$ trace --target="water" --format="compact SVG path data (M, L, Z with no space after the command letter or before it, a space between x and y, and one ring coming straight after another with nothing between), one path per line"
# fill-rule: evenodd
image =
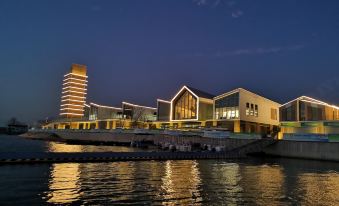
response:
M151 161L100 163L67 163L23 165L0 165L0 205L12 204L21 205L69 204L80 205L110 205L114 204L155 205L327 205L339 205L339 164L332 162L286 159L261 159L253 158L241 161L230 160L226 161L215 160L183 161ZM69 145L37 141L25 140L15 137L0 136L0 152L21 150L26 151L68 151L72 152L91 151L133 151L133 148L119 147Z

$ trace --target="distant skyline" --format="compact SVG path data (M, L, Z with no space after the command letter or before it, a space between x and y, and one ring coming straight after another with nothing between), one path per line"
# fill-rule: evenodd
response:
M310 96L334 104L339 104L339 1L299 0L256 1L246 0L152 0L134 1L130 0L100 1L72 0L47 1L2 0L0 4L0 84L1 91L0 112L0 125L4 125L12 116L28 123L58 115L63 75L67 73L72 63L88 65L88 101L111 106L119 106L124 101L155 107L157 98L171 99L182 85L188 85L216 95L240 87L247 89L280 103L284 103L302 95Z

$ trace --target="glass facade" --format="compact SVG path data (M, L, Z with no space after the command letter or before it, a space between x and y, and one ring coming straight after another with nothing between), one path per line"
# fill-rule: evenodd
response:
M320 121L339 120L339 110L335 108L323 104L319 104L307 101L300 100L296 100L280 108L280 121ZM299 111L299 116L298 113L298 109Z
M239 118L239 92L232 94L222 98L215 100L215 119L235 119Z
M280 121L297 121L297 101L293 101L295 102L291 102L291 103L281 107L280 110Z
M186 91L182 93L182 94L174 103L174 116L173 114L174 120L194 119L198 118L197 117L197 98L187 91Z
M313 103L301 101L299 101L300 121L311 121L330 120L339 120L338 113L338 109L335 109L331 107L323 105Z

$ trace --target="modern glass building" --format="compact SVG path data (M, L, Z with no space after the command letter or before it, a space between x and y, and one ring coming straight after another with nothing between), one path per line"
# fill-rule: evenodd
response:
M280 107L280 122L293 121L326 121L339 120L339 107L305 96L303 96L289 102L285 104Z
M126 102L122 102L122 110L123 118L126 119L133 121L140 121L145 122L152 121L156 121L157 115L157 108L152 107L144 106L139 105Z
M279 110L280 114L280 125L282 134L339 134L339 107L310 97L302 96L282 105Z
M280 104L263 97L244 89L240 88L231 91L217 96L212 95L197 89L187 86L183 86L175 95L170 102L170 108L168 108L168 102L163 100L159 103L158 100L158 112L157 127L164 128L195 128L199 127L203 128L218 128L234 132L256 133L265 134L275 132L277 132L279 123L279 113L278 113ZM165 118L167 113L170 115L169 121Z
M278 111L280 104L242 88L239 88L220 95L213 98L213 117L213 121L206 122L206 126L211 126L215 127L224 128L230 131L235 132L255 133L266 134L276 132L279 124Z
M191 87L183 86L176 94L171 100L170 113L170 121L174 123L173 126L175 128L186 127L190 127L201 126L201 123L209 119L213 118L213 95Z
M157 100L157 121L168 121L166 122L170 121L170 114L171 102L166 100L158 99Z
M60 112L60 117L65 118L80 118L84 116L84 114L87 90L87 77L86 75L87 71L87 67L84 65L72 64L70 72L65 75L64 76L62 91L61 99Z
M108 106L101 105L93 103L90 103L90 107L88 119L91 121L94 120L100 120L113 119L117 119L122 118L122 108L120 108Z

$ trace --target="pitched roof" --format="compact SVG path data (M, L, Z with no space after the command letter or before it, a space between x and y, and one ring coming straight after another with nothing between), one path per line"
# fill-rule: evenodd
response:
M190 90L196 95L203 98L209 99L213 99L213 98L215 95L210 94L206 92L200 90L189 86L185 86Z

